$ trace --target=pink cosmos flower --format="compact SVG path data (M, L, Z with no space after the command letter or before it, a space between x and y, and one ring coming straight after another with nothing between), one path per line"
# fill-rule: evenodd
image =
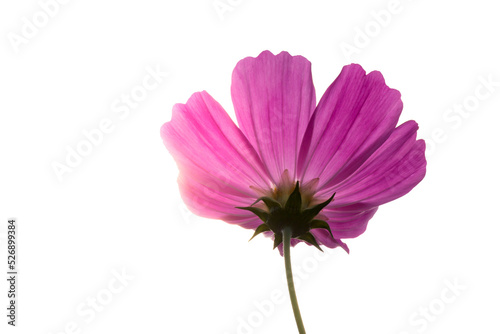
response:
M190 210L200 216L217 219L249 229L275 237L275 246L282 248L281 231L285 225L292 229L292 246L302 241L316 246L341 247L348 251L342 239L356 237L363 233L380 205L405 195L422 180L426 172L425 145L424 140L416 140L417 122L409 121L397 126L403 106L399 92L386 86L382 73L375 71L368 74L357 64L347 65L326 91L317 105L309 60L301 56L292 56L286 52L275 55L265 50L256 58L246 58L237 63L232 76L231 93L239 128L231 119L221 106L205 91L193 94L186 104L175 104L171 121L162 126L161 135L166 146L177 162L180 172L178 181L182 198Z

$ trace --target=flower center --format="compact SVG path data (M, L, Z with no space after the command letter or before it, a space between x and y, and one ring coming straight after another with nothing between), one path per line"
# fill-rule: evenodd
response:
M258 216L263 222L256 230L252 238L263 232L270 231L274 232L274 248L278 246L282 241L283 235L283 231L286 227L291 230L291 237L305 241L315 246L321 250L310 230L317 228L322 228L328 230L333 238L329 225L324 220L315 219L322 209L328 205L334 198L335 193L327 200L321 203L310 206L313 202L313 196L317 183L317 179L307 183L300 189L298 180L295 185L292 191L289 184L281 182L269 195L261 197L249 207L237 207L240 209L246 210L251 212ZM264 203L259 206L260 202Z

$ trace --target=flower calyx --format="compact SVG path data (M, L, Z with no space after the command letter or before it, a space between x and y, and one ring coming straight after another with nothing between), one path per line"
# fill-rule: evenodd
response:
M294 189L284 205L271 197L259 197L250 207L236 207L253 213L261 219L264 223L257 227L254 234L250 240L261 233L269 231L274 232L274 249L283 242L283 230L288 227L291 231L291 237L295 239L300 239L314 246L322 251L321 248L310 230L318 228L326 229L330 234L332 238L334 238L329 225L326 221L315 218L321 211L324 208L334 199L335 193L327 200L314 206L302 209L302 198L299 187L299 181L297 181ZM267 211L254 205L262 201L266 205Z

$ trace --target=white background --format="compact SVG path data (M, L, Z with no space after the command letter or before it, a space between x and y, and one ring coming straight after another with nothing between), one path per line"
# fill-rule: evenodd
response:
M230 75L237 60L267 50L303 55L313 63L313 76L319 98L345 63L358 62L368 71L381 70L389 86L400 89L405 107L400 121L414 119L420 124L419 137L428 141L428 176L409 195L381 207L361 237L347 241L351 255L337 249L318 260L318 251L303 244L293 249L292 260L301 276L297 293L308 333L498 333L500 228L497 212L499 185L498 132L500 101L500 58L498 9L491 0L461 1L401 0L395 11L389 0L365 1L307 1L221 0L231 9L219 14L212 0L196 1L67 1L44 23L41 5L36 0L3 1L0 6L0 111L1 178L0 199L2 273L6 262L5 230L7 217L17 217L19 226L19 267L18 328L6 326L7 285L3 273L0 287L1 333L201 333L213 334L258 333L295 333L296 329L283 280L283 262L268 238L260 237L248 244L252 231L190 215L181 202L176 183L177 167L160 140L159 128L170 119L173 103L184 103L193 92L206 89L233 115L230 93ZM114 126L81 162L59 180L53 169L54 162L64 163L69 150L85 140L84 132L97 128L103 119L110 119ZM113 103L142 84L149 68L169 73L128 115L114 112ZM26 20L42 25L18 46L12 40L26 33ZM389 9L394 11L381 25L373 15ZM124 270L129 277L126 285L113 279L115 274ZM94 298L106 304L93 312L87 303ZM347 44L358 49L348 58L341 48ZM471 110L461 115L448 109L465 105ZM282 293L281 303L268 304L271 296ZM455 295L446 285L457 284L462 288ZM480 81L489 79L497 83L489 89ZM371 35L364 41L359 32L367 29ZM429 320L419 314L429 308ZM445 115L456 117L446 122Z

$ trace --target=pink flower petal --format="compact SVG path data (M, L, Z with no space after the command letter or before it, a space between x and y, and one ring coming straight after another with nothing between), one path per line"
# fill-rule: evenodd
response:
M353 64L344 67L339 76L327 90L319 103L309 124L300 150L298 170L304 181L319 177L320 181L319 188L335 185L350 175L364 163L387 139L395 128L402 109L402 104L399 92L387 86L380 72L372 72L367 75L360 65Z
M326 215L333 234L337 238L355 238L365 231L369 220L371 219L380 205L393 200L406 194L422 180L425 174L426 163L424 153L426 147L422 140L416 141L416 134L418 125L413 121L409 121L397 127L387 141L373 154L365 162L358 170L340 184L329 188L324 188L317 195L325 197L336 191L335 199L329 206L323 210L322 214ZM333 240L323 233L326 240L321 239L322 243L328 246L325 242L329 241L335 246Z
M292 56L285 51L275 56L270 51L264 51L256 58L247 57L236 64L232 77L231 93L239 125L245 135L257 151L275 183L279 181L281 174L287 169L295 179L296 164L298 151L310 117L315 107L315 92L312 80L310 62L302 56Z
M172 120L162 126L161 133L164 143L176 161L180 170L179 183L181 194L189 209L196 214L209 218L222 219L230 222L257 218L251 213L234 207L239 206L246 206L255 200L257 194L249 187L268 188L271 182L256 152L220 105L206 92L194 93L186 104L178 104L174 106Z
M354 238L365 232L368 222L374 215L378 208L377 206L364 211L344 211L341 209L326 209L322 212L328 217L327 223L329 224L335 238L339 239L348 238ZM322 243L329 247L328 242L335 244L329 235L323 234L327 240L322 239Z
M416 140L416 132L419 126L413 121L408 121L397 128L390 137L359 169L343 182L329 189L325 188L321 190L322 196L326 196L331 192L336 192L335 201L331 203L330 208L339 208L360 210L375 207L403 196L416 186L424 177L426 172L425 145L424 140Z
M340 246L342 248L349 254L349 250L348 246L337 237L336 236L336 240L333 239L328 231L324 229L315 229L311 230L311 232L314 236L319 244L325 246L329 248L335 248ZM333 229L331 233L335 235Z
M241 196L231 195L220 190L218 186L220 180L214 180L210 183L204 184L186 175L186 173L180 173L178 180L179 188L183 201L192 212L200 216L207 218L224 220L229 223L241 225L253 225L254 220L261 222L254 214L244 210L238 209L236 207L247 206L250 198L243 195ZM259 225L258 223L255 228Z

